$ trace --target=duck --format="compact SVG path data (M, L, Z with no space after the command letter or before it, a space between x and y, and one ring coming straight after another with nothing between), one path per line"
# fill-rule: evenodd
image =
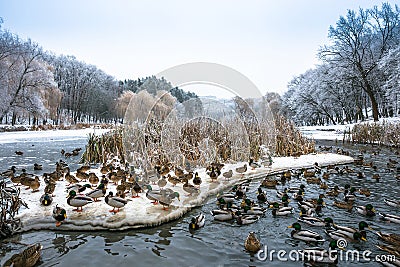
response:
M46 193L42 195L40 199L41 204L45 206L47 206L52 205L50 204L54 201L53 200L52 196Z
M233 173L232 169L231 169L228 171L223 173L223 177L228 180L232 177Z
M224 210L221 209L217 210L212 210L211 213L212 217L213 215L214 220L221 221L228 221L233 219L233 212L230 210Z
M161 176L161 177L157 182L157 186L158 184L159 188L164 188L167 184L167 179L166 181L165 176Z
M356 242L360 240L366 241L366 239L361 233L357 231L350 235L343 233L339 231L331 231L325 230L325 233L331 238L335 240L340 240L344 239L351 242Z
M356 208L357 212L368 217L371 217L376 215L374 207L373 208L372 204L368 204L365 206L357 206Z
M400 201L395 200L391 199L384 198L384 202L388 205L392 207L396 207L399 208L400 206Z
M185 183L183 185L183 190L188 193L189 193L189 197L190 196L193 194L198 194L200 192L199 188L198 188L191 184L189 184L187 179L185 179Z
M315 232L307 230L301 230L301 226L297 221L290 226L287 227L290 228L294 228L294 229L291 233L291 237L297 239L308 242L323 242L325 241L323 237L319 234Z
M87 196L93 199L94 203L95 202L101 201L97 198L104 197L106 193L106 189L104 184L100 183L97 187L97 188L87 193L86 192L86 197Z
M368 225L368 223L364 221L360 221L358 224L358 229L352 227L344 226L339 225L335 224L331 218L326 218L325 221L326 223L328 219L330 219L329 224L330 226L330 230L338 232L343 234L349 237L349 238L353 238L353 234L356 232L360 232L363 237L366 238L366 234L365 229L367 228L371 230L373 229Z
M339 248L337 242L337 240L332 240L329 244L329 249L327 250L324 248L315 247L311 248L307 248L302 250L299 250L299 254L304 261L307 262L311 262L314 264L323 264L334 265L338 263L338 253L337 248L341 249L345 249L343 248Z
M99 179L95 173L91 172L87 175L89 175L88 178L90 184L95 185L99 183Z
M2 176L5 176L10 178L10 177L14 176L15 172L16 172L16 168L15 166L11 166L11 168L1 173Z
M306 169L304 169L303 172L303 176L306 178L310 178L315 177L315 171L309 171Z
M377 232L378 237L385 241L386 242L392 245L396 246L400 246L400 236L399 234L389 233Z
M263 191L262 191L261 187L258 187L257 196L257 200L260 202L265 202L267 201L267 197L265 192Z
M35 171L39 170L43 170L43 169L42 165L35 163L34 164L34 169Z
M221 203L223 204L231 202L234 202L236 197L235 194L229 193L224 193L226 194L218 195L217 198L217 204L221 204Z
M91 185L89 184L84 184L82 185L78 183L76 183L71 185L70 185L66 187L66 192L68 192L72 190L79 193L83 193L87 188L91 188Z
M339 189L339 188L340 187L336 186L325 194L328 196L331 196L336 197L340 194Z
M131 190L132 198L138 198L139 196L138 194L142 192L142 188L139 184L138 181L135 181L135 182Z
M253 170L257 168L259 168L262 166L256 162L255 162L253 158L250 158L249 161L249 165L252 169Z
M385 251L390 254L396 257L396 258L400 258L400 249L397 247L390 245L377 244L376 247L383 251ZM398 263L391 261L385 263L389 263L391 265L386 265L384 266L396 267L400 266L400 261L395 259L397 262Z
M285 216L291 214L292 214L293 208L294 207L281 207L278 205L280 204L276 202L269 206L273 208L272 213L272 214L274 217L279 216Z
M10 259L5 262L3 266L24 267L32 267L36 265L39 260L41 256L42 247L40 243L35 243L37 244L30 245L26 248L20 253L14 254Z
M194 177L193 180L193 184L198 187L200 187L200 185L202 182L202 181L198 173L199 172L196 172Z
M74 184L78 183L79 182L74 175L73 175L69 172L68 171L65 175L65 180L69 183L68 186ZM77 173L77 177L80 174L82 173ZM81 180L83 180L82 178Z
M300 216L297 220L303 223L305 223L311 226L321 227L326 226L326 222L323 220L322 219L311 216L303 215L304 216Z
M37 192L39 191L40 183L38 175L37 177L36 175L34 179L30 181L29 186L31 190L32 188L32 192Z
M324 182L320 184L320 189L326 190L327 188L328 190L328 185Z
M161 195L158 201L163 207L162 209L164 210L168 210L168 208L171 204L175 198L179 200L177 201L180 201L180 194L177 192L172 190L167 193L164 189L162 192L161 190Z
M179 183L182 181L177 177L175 176L171 176L169 173L168 175L168 181L174 185L172 186L174 186Z
M259 239L256 236L254 232L250 232L247 237L244 244L245 249L250 252L255 253L261 249L261 243Z
M15 154L18 155L22 156L24 153L23 151L15 151Z
M46 180L45 178L45 181L46 185L44 189L44 193L46 193L52 196L53 198L54 196L53 194L55 190L56 184L52 179L47 178Z
M234 168L236 169L234 170L238 173L242 174L242 177L247 170L247 164L245 164L241 167Z
M67 217L66 210L63 208L58 206L58 204L54 207L52 216L56 221L56 227L59 227L62 223Z
M244 225L251 224L259 220L259 216L255 215L241 215L241 214L238 210L236 220L238 225Z
M77 169L77 172L84 173L90 170L90 166L86 165L83 165Z
M380 175L378 174L373 174L372 179L373 179L377 182L381 181L380 180Z
M395 223L400 224L400 216L390 214L386 213L379 213L379 216L380 214L382 220L391 222Z
M322 177L324 180L328 180L330 175L330 173L328 172L324 172L322 176Z
M77 196L76 191L73 190L69 191L69 192L67 201L68 205L75 207L74 211L81 212L83 211L83 206L84 206L93 202L93 199L87 196L83 195L78 195Z
M261 182L261 186L268 188L276 188L276 186L278 183L278 181L274 179L271 179L267 177L268 178L266 178Z
M212 166L210 171L206 173L210 176L211 180L211 182L213 182L217 180L218 176L218 175L214 167L215 166Z
M110 191L108 195L105 197L105 201L109 206L113 207L113 209L109 211L111 212L118 213L120 210L120 208L124 207L128 202L130 200L119 197L113 195L113 192ZM117 208L117 210L114 209Z
M370 190L367 188L360 188L359 191L359 193L367 197L369 197L371 194Z
M346 209L350 211L351 211L353 207L353 203L352 202L348 202L334 201L333 204L335 206L342 209Z
M191 218L191 222L189 224L189 229L192 230L196 230L204 226L205 224L205 215L201 213L200 214L196 216Z

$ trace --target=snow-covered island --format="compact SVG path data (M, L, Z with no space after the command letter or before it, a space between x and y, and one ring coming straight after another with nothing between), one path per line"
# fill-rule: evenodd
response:
M285 170L307 168L313 167L316 161L321 166L326 166L332 164L344 164L353 162L353 158L347 156L329 153L315 154L303 155L297 158L293 157L283 157L273 158L273 165L266 167L262 167L254 169L248 168L247 172L243 175L236 172L235 168L242 166L246 163L228 164L223 167L223 171L233 170L233 177L227 180L221 175L216 182L212 182L203 169L197 170L202 180L199 194L190 196L182 189L182 184L174 186L168 182L166 187L178 192L181 199L174 199L167 211L160 205L154 205L146 196L146 190L139 194L140 198L132 198L128 193L127 197L131 200L117 213L110 212L111 207L105 203L104 198L100 201L91 203L83 207L83 212L73 211L74 207L67 205L66 181L58 181L51 206L42 206L39 198L43 195L44 185L40 185L39 192L34 193L21 187L21 197L28 205L30 209L22 208L17 218L21 218L22 226L21 231L25 231L41 229L64 230L82 230L86 231L103 229L118 230L156 226L181 217L193 208L202 205L208 198L241 182L248 179L261 179L269 175L281 173ZM67 219L57 228L52 215L55 204L66 209ZM115 185L110 183L107 190L116 192ZM100 176L100 169L94 169L90 171ZM158 185L152 185L153 190L158 190Z

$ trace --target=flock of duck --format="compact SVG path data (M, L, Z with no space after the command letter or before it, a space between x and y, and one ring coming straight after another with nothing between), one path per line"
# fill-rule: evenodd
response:
M274 177L268 176L260 182L255 197L249 195L250 179L234 186L230 191L217 195L217 208L212 210L211 214L216 221L234 221L239 225L246 225L256 223L270 210L273 217L292 216L296 211L300 214L296 221L287 227L293 229L290 234L292 238L312 244L322 244L326 237L330 239L329 248L334 249L338 248L338 241L343 239L349 242L365 242L367 238L367 230L372 231L367 219L377 215L384 221L400 224L400 216L395 214L400 206L400 200L384 198L384 203L394 209L392 213L377 212L372 203L365 205L358 204L358 199L361 195L368 197L372 194L367 187L356 187L349 183L342 187L336 185L330 188L326 182L330 177L347 174L354 175L355 179L366 179L365 175L347 166L341 167L332 165L322 168L316 163L312 169L289 170ZM180 198L180 193L172 189L180 184L188 196L199 193L202 180L209 179L213 182L219 179L230 179L234 173L244 176L249 168L253 169L261 167L258 163L251 160L246 164L233 170L223 171L224 164L213 162L206 169L207 177L200 177L198 173L175 166L170 163L156 165L154 169L141 175L129 172L128 167L114 159L101 167L99 176L88 166L82 166L72 173L67 163L60 159L52 173L43 173L42 177L29 173L23 168L19 173L15 165L0 174L7 177L17 186L24 186L34 194L44 181L45 187L43 193L38 199L43 206L53 205L53 218L59 227L67 217L67 210L53 202L54 192L59 180L64 180L69 184L66 188L67 204L75 208L75 212L83 212L83 207L94 202L99 202L103 197L105 203L112 207L111 213L117 213L134 198L144 196L155 205L162 204L162 209L167 210L174 200ZM343 209L349 211L354 209L361 216L356 228L335 223L333 218L324 216L325 202L326 197L334 199L333 206L338 210ZM400 258L400 235L396 233L375 232L387 244L381 244L377 247ZM303 249L302 253L320 255L308 259L313 262L338 262L329 256L323 247ZM261 243L254 232L250 232L245 242L245 249L254 253L261 249ZM201 229L205 224L206 217L202 213L190 219L189 230ZM388 161L388 168L400 180L400 168L395 160ZM316 198L310 198L308 193L310 185L318 185L323 192ZM277 185L292 181L300 183L298 187L286 187L281 191L277 190ZM366 162L360 154L354 163L374 169L374 164ZM303 228L307 227L323 228L325 237L318 232ZM36 171L42 170L42 165L36 164L32 167ZM263 190L276 189L276 194ZM379 181L379 175L374 175L372 179ZM109 190L111 183L114 191ZM152 190L155 184L158 190Z
M251 181L246 181L233 187L230 191L217 196L217 209L212 209L211 214L216 221L227 221L234 222L240 225L252 224L258 222L261 217L266 216L267 211L271 210L270 214L275 218L291 215L299 212L298 220L287 227L292 229L291 238L315 245L322 244L328 239L330 240L327 248L321 247L306 248L300 252L306 261L313 264L324 263L337 264L338 257L332 257L328 250L344 249L340 244L341 239L350 243L367 242L367 231L373 232L385 243L376 245L381 250L400 259L400 236L395 227L391 227L394 232L388 233L377 231L371 227L371 221L376 216L383 222L400 224L400 216L396 215L400 207L400 201L396 199L383 198L383 203L392 211L391 213L377 212L372 202L362 206L357 202L361 195L364 202L372 194L368 188L353 185L349 183L342 187L335 185L330 188L325 184L332 176L339 177L346 175L358 180L367 179L365 174L347 166L341 167L332 165L322 168L316 162L313 169L289 170L274 177L267 177L260 182L256 191L256 196L251 196L248 189ZM334 220L335 216L330 217L323 214L327 206L324 199L329 197L336 214L343 210L350 212L354 209L359 216L357 227L337 224ZM250 232L244 243L245 249L251 253L255 253L260 250L262 245L260 240L255 232ZM205 225L203 213L193 217L189 225L189 229L198 229ZM400 168L396 160L389 159L387 172L393 173L396 179L400 179ZM377 171L375 165L365 161L362 155L358 155L354 164ZM312 194L307 192L313 183L322 191L317 198L306 197ZM301 184L297 187L285 187L282 192L277 189L277 185L291 183ZM400 266L399 260L392 262L382 262L386 266ZM370 178L374 181L380 182L376 173ZM318 228L323 231L308 230L308 227ZM263 189L275 189L269 193ZM290 201L296 205L289 205Z

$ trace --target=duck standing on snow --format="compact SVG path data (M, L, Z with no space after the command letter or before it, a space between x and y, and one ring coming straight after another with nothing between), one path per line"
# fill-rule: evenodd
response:
M41 204L45 206L49 206L51 204L53 200L52 196L46 193L42 195L40 199Z
M205 224L205 215L203 214L199 214L198 216L194 217L192 217L191 222L189 224L189 229L192 230L196 230L204 226Z
M78 195L77 196L76 191L73 190L69 191L67 202L69 206L77 207L78 208L73 210L75 211L80 212L84 211L82 207L88 204L93 202L93 199L87 196L83 195Z
M125 206L129 200L119 197L113 195L113 192L110 191L108 195L105 198L105 202L112 207L113 207L113 210L110 210L110 212L114 212L115 213L119 212L119 209ZM114 209L117 208L117 210Z
M87 193L86 192L86 196L93 198L94 202L96 202L101 201L97 199L106 195L106 189L104 184L100 183L97 187L97 188Z
M223 173L223 175L225 178L225 179L229 180L232 176L233 172L231 169L228 171Z
M242 174L242 177L247 170L247 164L243 164L245 165L243 167L239 167L235 169L236 172Z
M62 223L67 217L66 210L64 208L60 207L58 207L58 204L54 207L53 212L53 217L56 221L56 227L59 227Z
M193 184L198 187L200 187L200 185L202 182L201 178L199 176L198 172L196 172L194 177L193 180Z
M261 248L261 243L259 239L256 236L254 232L250 232L245 241L245 243L244 245L246 250L254 253L260 250Z

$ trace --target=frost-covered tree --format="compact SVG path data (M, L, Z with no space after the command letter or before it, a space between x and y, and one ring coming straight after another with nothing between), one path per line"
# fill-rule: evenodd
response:
M375 82L377 77L377 67L379 62L388 50L392 48L399 40L398 30L400 19L399 15L400 11L396 4L394 9L387 3L383 3L381 9L375 8L365 10L361 9L357 12L349 10L346 16L341 16L335 27L331 26L329 30L329 37L333 43L321 48L319 55L324 61L334 64L343 69L342 73L348 71L353 74L362 90L366 93L371 104L373 118L376 122L379 118L378 99L381 94L379 85Z

